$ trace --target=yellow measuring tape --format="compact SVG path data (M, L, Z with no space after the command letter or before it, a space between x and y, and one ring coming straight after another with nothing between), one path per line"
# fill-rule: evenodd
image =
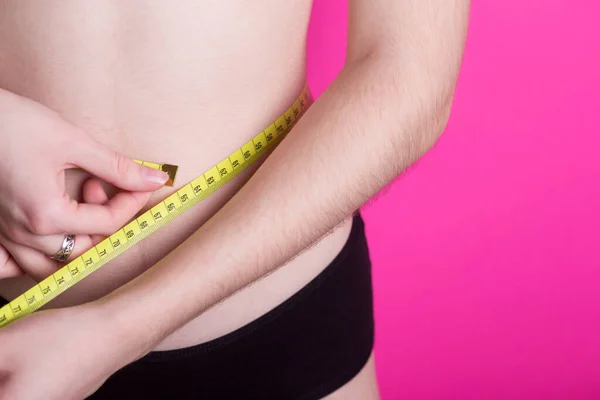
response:
M37 310L93 272L153 233L176 217L189 209L221 187L244 170L284 138L298 119L310 105L312 98L306 85L298 98L275 122L222 161L137 218L36 285L0 309L0 328ZM156 164L135 160L153 168L160 169L168 173L172 185L178 167L167 164Z

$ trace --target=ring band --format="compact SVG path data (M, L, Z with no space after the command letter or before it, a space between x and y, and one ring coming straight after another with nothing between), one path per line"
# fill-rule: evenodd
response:
M55 255L51 256L52 259L61 262L67 261L74 249L75 245L75 235L68 234L64 237L61 248L59 250Z

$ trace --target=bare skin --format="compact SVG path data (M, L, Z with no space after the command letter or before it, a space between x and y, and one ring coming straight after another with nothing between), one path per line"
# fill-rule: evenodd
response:
M447 124L465 40L469 0L350 0L348 56L344 70L282 143L254 173L241 176L182 220L175 222L58 300L53 306L72 306L34 314L0 331L0 375L0 398L34 398L51 394L57 398L79 398L95 390L113 372L154 349L169 349L196 344L222 335L265 313L303 286L327 266L342 247L349 233L348 216L433 145ZM311 6L309 1L218 2L214 1L169 3L141 1L89 3L72 0L41 2L13 0L1 4L0 8L0 87L49 107L97 141L130 156L153 161L180 164L180 184L206 170L265 127L294 100L304 82L305 35ZM68 193L91 204L102 204L116 190L82 173L68 173ZM357 377L333 394L333 398L378 398L372 359ZM26 224L36 235L60 234L56 210L51 217L42 215ZM34 283L30 278L21 277L0 283L0 295L11 298ZM69 334L71 354L67 355L50 343ZM75 384L59 370L87 370ZM162 188L148 202L149 206L173 192ZM31 267L25 262L22 269L32 277ZM34 388L25 383L43 377ZM32 344L25 349L18 347L23 341ZM76 153L65 144L65 152Z
M176 183L182 185L206 170L270 124L297 96L305 80L305 38L311 3L303 0L292 5L276 1L246 2L182 1L176 3L152 2L106 2L53 1L44 3L18 0L0 4L0 15L11 15L0 22L0 48L11 50L0 53L0 87L48 106L106 146L135 158L176 164L180 167ZM324 269L340 250L348 236L351 225L346 224L284 267L227 299L199 316L160 343L156 348L163 350L191 346L226 334L257 318L293 294ZM249 171L171 224L109 264L58 298L51 307L65 307L96 299L114 290L153 265L188 237L234 194L250 176ZM0 296L11 299L36 283L29 275L0 281ZM83 185L91 175L73 170L67 177L67 190L72 197L82 200ZM147 204L144 211L173 192L178 187L158 189ZM348 398L343 392L357 390L354 383L336 395ZM114 186L103 183L110 196L115 192ZM373 382L357 381L374 388ZM365 376L375 377L373 373L365 370ZM241 16L232 24L233 15Z

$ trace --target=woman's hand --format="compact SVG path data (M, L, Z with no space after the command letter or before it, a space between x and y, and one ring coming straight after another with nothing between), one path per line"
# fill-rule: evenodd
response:
M94 306L83 305L75 307L37 312L0 329L0 400L80 400L90 395L100 387L111 374L142 355L132 353L130 344L121 343L105 322L110 319L103 319L99 309Z
M141 166L128 157L104 147L80 129L64 120L55 112L35 102L0 89L0 279L26 273L38 281L56 271L60 264L50 258L60 249L66 234L76 235L75 248L71 258L90 248L92 244L91 235L110 235L135 215L150 198L151 192L162 187L168 178L164 172ZM100 204L77 203L65 193L65 170L78 167L125 191ZM102 191L97 179L88 189L88 193ZM91 193L90 197L102 197L101 193Z

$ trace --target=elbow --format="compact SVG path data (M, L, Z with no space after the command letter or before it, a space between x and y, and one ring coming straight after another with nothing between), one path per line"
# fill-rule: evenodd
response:
M392 168L390 172L392 176L397 176L431 150L444 133L449 122L452 107L453 95L439 96L435 101L420 104L422 105L407 112L406 101L398 100L397 107L403 108L402 113L404 118L396 119L394 126L401 128L393 130L394 133L389 135L390 150L394 153L390 158Z
M405 61L387 62L384 67L379 64L385 78L381 80L380 93L384 93L395 111L390 113L395 117L391 124L397 128L392 130L394 139L402 149L411 153L411 161L415 161L433 147L444 133L450 120L458 75L458 68L432 69L423 66L419 63L409 63Z
M432 129L429 147L433 146L442 135L445 131L449 122L451 114L454 97L454 90L450 91L452 92L442 95L438 101L436 106L434 107Z
M447 128L451 114L454 96L454 90L450 90L443 93L439 93L428 101L423 103L425 104L417 115L421 116L417 120L413 130L415 136L413 142L415 152L413 161L421 157L433 147L441 137Z

